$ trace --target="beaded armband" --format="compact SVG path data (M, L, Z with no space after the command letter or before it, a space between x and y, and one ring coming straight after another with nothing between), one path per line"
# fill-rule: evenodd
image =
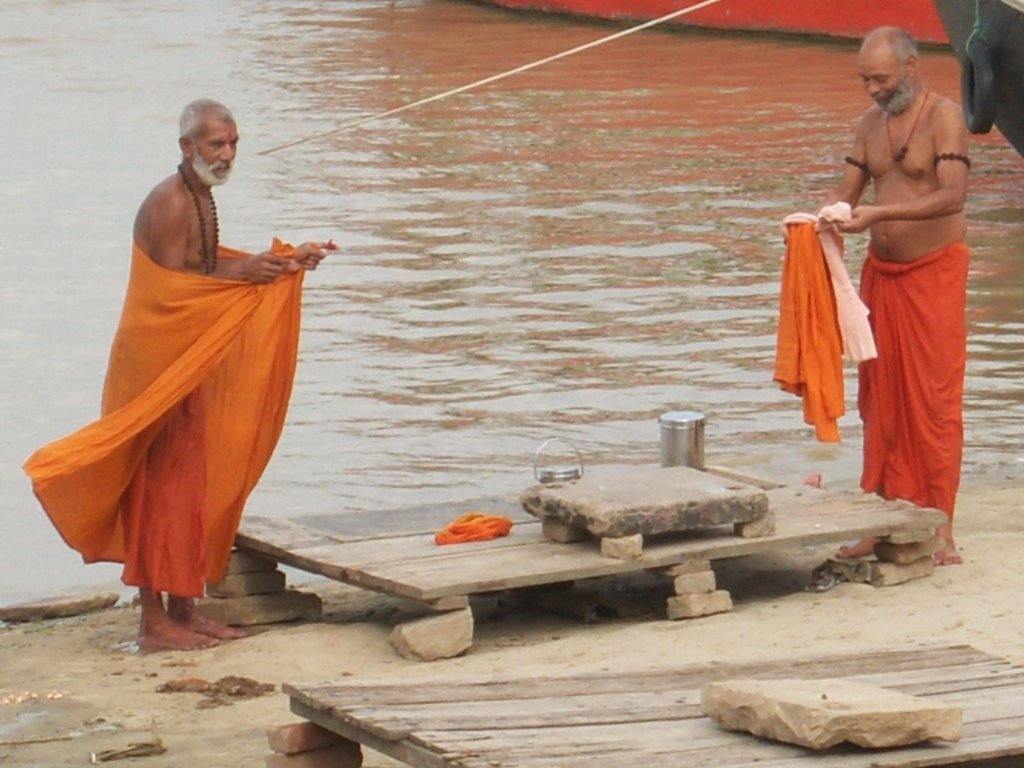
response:
M844 157L844 162L855 167L856 167L866 174L869 174L867 162L858 161L853 156L849 156Z
M960 153L946 152L948 153L940 153L935 156L934 163L937 166L940 161L951 160L963 162L969 170L971 166L971 162L968 156Z

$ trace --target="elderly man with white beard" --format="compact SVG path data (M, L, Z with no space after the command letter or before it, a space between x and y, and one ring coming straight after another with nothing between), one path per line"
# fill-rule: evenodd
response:
M158 183L141 204L134 223L131 272L119 326L111 347L100 420L36 452L25 465L37 497L64 540L88 561L123 562L123 582L138 588L141 612L138 643L144 649L190 650L205 648L244 634L199 612L195 600L203 596L206 584L223 579L245 502L270 459L284 423L297 358L303 274L316 268L333 242L312 242L293 247L275 239L269 250L254 254L222 246L212 188L228 180L240 140L234 118L224 105L204 98L186 106L180 120L181 162L176 172Z
M949 520L938 531L942 544L934 559L938 566L962 562L951 531L955 500L960 480L963 440L962 404L966 357L966 283L969 257L964 210L968 172L967 133L960 106L924 86L917 43L903 29L882 27L867 34L858 55L858 75L873 104L861 117L842 179L826 202L846 201L852 208L852 219L834 224L843 233L871 233L860 283L861 296L868 308L879 357L859 365L858 405L864 428L862 490L944 511ZM876 541L867 539L840 550L840 556L861 557L872 553ZM873 184L873 201L860 202L868 186Z

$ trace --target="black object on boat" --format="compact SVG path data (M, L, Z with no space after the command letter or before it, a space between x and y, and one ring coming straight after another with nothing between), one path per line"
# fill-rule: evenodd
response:
M1024 157L1024 0L935 0L935 5L961 66L961 96L966 123L971 133L986 133L995 125L1020 154Z

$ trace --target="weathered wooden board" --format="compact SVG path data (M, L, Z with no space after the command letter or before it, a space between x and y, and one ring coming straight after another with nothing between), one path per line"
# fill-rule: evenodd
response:
M487 541L444 546L434 544L433 532L475 503L468 502L432 512L436 527L383 536L371 535L348 537L338 533L337 516L307 517L302 522L245 517L237 539L238 545L303 570L369 589L420 600L481 593L625 573L700 559L713 560L908 531L933 530L946 518L939 512L859 493L838 493L801 486L769 489L767 495L776 519L776 534L759 538L743 538L733 535L732 525L647 539L641 559L619 560L602 557L596 542L554 543L542 536L540 521L519 517L509 536Z
M606 673L538 678L443 679L412 684L369 685L356 683L285 684L294 713L411 766L422 768L573 768L593 765L654 768L744 766L751 768L870 768L911 768L968 764L979 760L1024 754L1024 670L968 646L927 646L746 664L716 664L632 673ZM803 678L843 677L917 696L933 697L964 711L962 740L953 744L939 742L892 750L862 750L851 746L815 751L723 730L699 712L700 688L705 682L740 677L775 679L791 676L796 669Z

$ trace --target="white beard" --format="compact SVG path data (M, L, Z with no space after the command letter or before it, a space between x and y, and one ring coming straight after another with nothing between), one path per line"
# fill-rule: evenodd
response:
M914 96L913 89L908 81L904 78L899 84L886 103L881 105L884 111L891 115L898 115L903 113L909 106Z
M216 166L211 166L197 152L191 162L192 167L201 183L208 187L214 187L225 183L229 178L232 169L230 164L225 164L217 163Z

